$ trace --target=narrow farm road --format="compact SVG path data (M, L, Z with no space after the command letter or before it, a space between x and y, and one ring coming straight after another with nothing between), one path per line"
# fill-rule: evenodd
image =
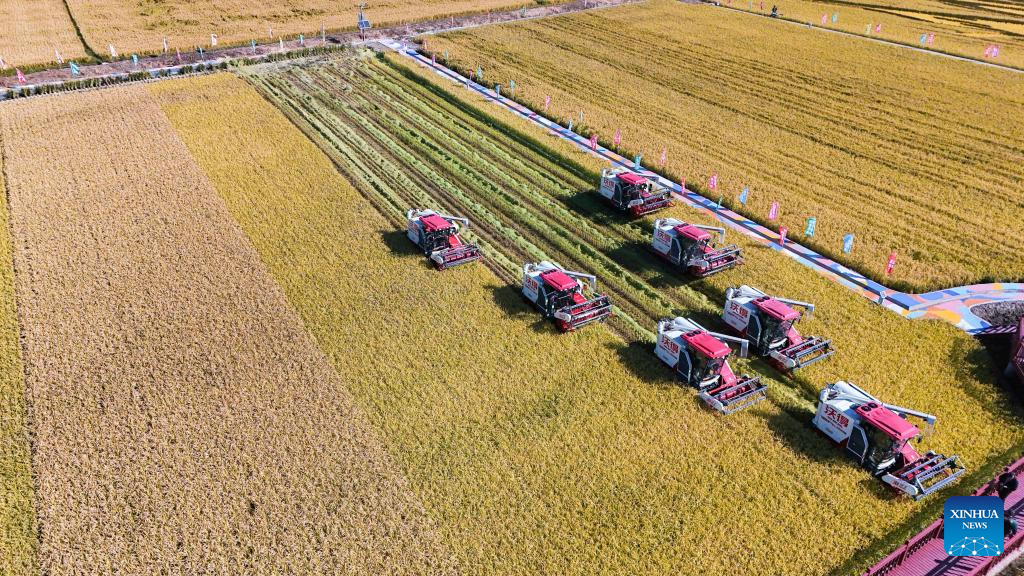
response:
M718 208L715 202L647 169L642 169L637 172L672 191L675 197L687 205L714 217L728 227L791 258L860 295L881 305L894 312L911 319L940 319L956 325L960 329L972 333L991 326L988 321L974 314L971 309L977 305L1006 302L1024 302L1024 283L991 283L956 287L920 294L911 294L891 289L790 239L780 244L778 233L725 208ZM548 130L552 134L572 143L582 150L618 166L633 168L633 161L599 145L592 149L587 138L563 127L532 110L410 49L398 40L381 40L380 44L482 95L489 101Z

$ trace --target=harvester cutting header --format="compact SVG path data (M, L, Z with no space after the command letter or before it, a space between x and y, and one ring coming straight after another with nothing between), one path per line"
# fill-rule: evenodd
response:
M672 218L663 218L655 220L652 241L652 247L657 254L696 277L701 278L727 270L743 263L741 250L735 245L717 247L713 241L711 232L718 233L720 242L724 242L725 236L724 228L691 224Z
M809 318L815 310L814 304L778 297L772 297L757 289L744 285L737 288L729 288L726 292L726 301L723 311L723 318L730 328L749 341L757 355L765 357L781 371L790 372L828 358L834 353L830 340L816 336L804 337L793 326L803 315L793 307L803 308Z
M459 234L459 224L468 229L469 219L442 215L428 209L412 209L407 212L407 234L410 240L420 248L439 271L478 260L483 256L480 250L475 244L464 243Z
M948 457L931 452L921 456L908 442L913 439L920 441L922 434L920 430L905 419L909 416L920 418L926 423L926 434L932 433L936 416L884 403L852 383L840 381L825 387L820 393L817 411L813 420L814 425L874 475L893 488L918 500L937 491L955 480L966 471L956 455Z
M727 360L732 351L725 342L732 342L741 345L740 357L745 357L748 345L746 340L709 332L694 321L686 318L676 318L672 320L663 320L658 323L657 344L655 350L656 355L673 369L678 379L688 385L698 389L700 397L708 406L724 414L732 414L765 399L767 394L767 386L760 381L760 377L743 376L737 377L730 367Z
M641 216L672 206L671 191L659 187L653 182L639 175L622 168L610 168L602 171L599 193L617 209L623 211L627 211L634 216Z
M606 320L612 312L612 305L608 296L597 293L596 276L577 272L570 272L550 262L543 261L539 263L528 263L523 266L523 285L522 290L524 297L532 303L548 318L552 318L561 331L568 332L593 322Z

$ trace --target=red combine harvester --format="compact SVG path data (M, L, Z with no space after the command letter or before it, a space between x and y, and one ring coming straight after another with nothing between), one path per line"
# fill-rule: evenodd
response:
M407 212L407 234L410 240L420 248L439 271L444 269L479 260L482 256L480 249L475 245L462 242L459 233L459 223L468 229L469 219L442 215L428 209L412 209Z
M622 168L610 168L602 171L601 183L599 193L620 211L628 211L634 216L641 216L672 206L671 191L657 188L655 184L641 176Z
M732 414L765 399L767 395L767 386L760 382L760 378L746 375L737 377L730 367L727 360L732 350L722 340L741 344L740 356L745 358L748 344L745 340L709 332L694 321L682 317L672 320L663 320L658 323L658 337L655 354L673 369L679 380L699 390L700 397L708 406L724 414Z
M567 271L556 265L546 261L538 263L528 263L523 266L524 277L522 290L524 297L534 304L548 318L552 318L561 331L568 332L595 321L605 321L612 311L612 307L609 297L597 293L596 276ZM585 295L585 291L590 294L589 298Z
M930 434L936 420L935 416L884 403L852 383L839 381L825 387L820 394L818 407L813 424L874 475L890 486L918 500L937 491L955 480L966 471L956 455L948 457L930 452L922 456L908 443L913 439L921 440L921 431L906 420L907 415L918 417L926 423L926 432Z
M655 220L652 241L652 247L656 253L678 267L684 268L695 277L702 278L727 270L743 263L741 251L736 245L717 247L712 241L711 231L719 233L720 242L724 242L725 232L723 228L689 224L673 218L664 218Z
M817 336L803 337L793 325L801 319L802 314L792 307L805 308L807 316L811 316L815 308L813 304L782 298L769 296L757 289L744 285L737 288L726 289L726 301L723 311L723 318L729 327L748 340L757 355L765 357L782 372L789 372L811 365L832 355L831 341Z

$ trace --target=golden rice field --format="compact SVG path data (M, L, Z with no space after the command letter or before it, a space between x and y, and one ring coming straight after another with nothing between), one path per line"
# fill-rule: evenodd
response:
M17 294L33 447L39 571L46 574L118 573L265 574L296 573L420 574L449 573L448 554L437 544L434 528L364 412L312 339L161 109L179 97L168 85L150 91L138 86L13 102L0 107L0 123L13 238ZM5 399L5 437L20 416L11 384L16 360L4 357L3 383L11 399ZM13 544L4 563L25 574L32 544L4 537ZM13 502L23 511L30 485L21 481ZM4 351L12 346L9 318L4 324Z
M917 291L988 280L1023 278L1024 186L1019 170L1024 158L1024 84L1012 73L830 34L810 34L800 27L707 6L690 6L667 0L654 0L646 5L477 29L426 38L426 48L468 71L482 67L488 84L517 81L517 97L540 110L551 94L551 114L612 144L614 132L621 130L623 152L642 153L646 163L657 166L662 150L667 149L667 171L706 188L710 174L718 172L724 204L765 222L771 202L780 203L780 224L802 233L806 217L818 218L815 238L795 237L873 277L881 278L889 252L896 250L899 264L887 285ZM857 236L854 251L848 256L840 253L841 238L850 232ZM746 208L739 206L736 198L745 185L752 189Z
M762 9L762 0L727 0L722 3L729 7L767 14L777 4L781 17L820 26L822 16L826 15L827 28L898 42L977 59L984 59L985 48L990 44L998 44L1001 52L992 62L1024 69L1024 11L1019 3L1003 2L962 2L950 3L933 0L877 0L832 2L816 0L764 0ZM920 44L920 35L935 33L932 43ZM839 15L835 24L830 20L833 14ZM880 32L875 28L881 23Z
M25 576L38 573L36 562L35 516L33 506L33 490L29 439L26 433L27 417L14 286L14 272L10 264L12 257L11 237L7 232L9 221L7 202L0 203L0 260L0 324L0 574L11 576ZM3 170L0 170L0 189L5 189Z
M890 532L929 521L917 504L894 498L809 429L809 413L784 411L774 399L740 416L722 420L701 409L691 393L674 385L647 347L629 345L600 327L561 337L521 301L515 288L481 265L435 274L406 241L395 208L379 211L383 196L433 199L442 208L451 208L452 196L439 196L461 172L480 169L509 149L535 158L520 134L503 129L391 65L337 63L256 73L253 80L315 139L326 158L270 104L236 78L224 75L158 85L163 109L319 345L374 424L462 570L476 573L734 573L825 574ZM974 342L946 325L908 322L882 313L803 269L751 248L748 270L765 288L817 300L823 313L807 328L836 337L846 360L821 370L846 374L853 366L880 395L938 413L941 428L929 446L959 452L975 470L1022 438L1004 398L981 381L986 364ZM506 159L491 165L500 185L545 178L575 194L593 191L555 158L531 168ZM476 220L489 259L503 262L500 226ZM404 138L420 138L423 150L449 144L447 157L426 155L397 143ZM486 187L467 184L464 192L484 203ZM595 229L625 244L600 217ZM720 276L722 282L750 280L747 275ZM332 160L356 187L335 174ZM536 250L555 249L538 237ZM845 534L842 539L821 539L828 532ZM705 297L722 286L699 287ZM799 543L782 550L780 540Z
M82 58L85 54L84 47L77 36L70 18L62 0L0 0L0 56L9 67L24 67L57 61L56 50L65 59Z
M125 0L66 0L87 41L98 53L107 54L108 46L112 43L120 54L160 52L164 38L168 40L170 49L194 50L196 46L210 46L210 34L217 34L219 44L247 44L253 39L263 42L281 37L296 38L301 32L309 37L319 35L322 25L328 30L355 29L359 2L337 2L325 0L290 0L275 2L254 2L243 0L222 0L214 3L185 0L170 0L137 2ZM440 1L387 0L370 4L365 14L375 26L391 25L456 15L508 9L535 4L525 0L468 0Z

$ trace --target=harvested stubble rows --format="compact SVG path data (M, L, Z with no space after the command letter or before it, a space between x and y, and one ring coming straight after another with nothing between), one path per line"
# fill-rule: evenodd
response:
M990 43L1000 46L1000 54L993 62L1020 68L1024 66L1024 8L1009 2L958 2L954 3L932 0L892 0L840 1L836 2L813 0L763 0L763 11L761 0L732 0L727 6L757 13L769 13L772 5L777 5L782 17L820 26L822 15L826 15L826 28L920 46L924 48L984 60L984 50ZM936 34L932 43L920 44L920 35L929 33ZM830 17L838 13L838 20L833 24ZM874 27L881 24L880 32Z
M12 261L12 247L8 224L9 215L5 197L0 203L0 574L11 576L26 576L39 573L36 561L35 516L33 506L33 488L31 472L31 460L24 389L23 368L21 360ZM0 191L5 190L3 170L0 170Z
M61 0L0 0L0 56L8 66L25 67L29 65L56 62L56 50L65 59L80 58L85 55L84 48L76 33L66 8Z
M552 94L551 114L563 120L573 116L580 131L595 131L609 146L616 130L622 130L623 149L656 163L664 146L668 148L668 172L700 184L717 171L726 205L765 222L771 202L780 202L779 225L787 225L794 237L879 279L891 250L898 251L897 272L884 282L914 291L991 279L1024 278L1024 218L1024 182L1020 168L1024 160L1024 85L1016 74L835 35L807 33L798 27L705 6L690 6L667 0L655 0L645 5L460 32L426 39L426 47L467 71L482 67L488 84L517 82L516 96L539 110ZM855 251L849 256L838 253L843 235L856 233ZM801 236L808 216L818 217L817 233L812 240ZM745 185L752 189L747 207L738 206L737 195Z
M163 39L167 39L172 50L177 46L183 51L209 45L211 34L217 34L220 44L246 44L253 39L262 42L280 37L293 38L303 33L309 36L318 35L323 25L329 30L355 29L359 2L337 2L330 0L289 0L270 2L253 2L246 0L223 0L213 3L188 0L165 0L158 2L140 2L124 0L68 0L68 4L87 42L100 53L107 54L107 46L112 43L120 53L153 53L162 49ZM485 13L492 10L504 10L535 4L526 0L386 0L371 3L366 14L375 26L402 24L422 20L472 13Z
M887 533L929 522L931 513L889 494L809 429L810 383L773 383L772 401L732 419L713 418L689 392L670 385L670 376L635 330L674 310L708 319L726 281L748 281L791 296L815 298L826 313L807 328L836 336L843 356L807 372L819 385L836 374L861 376L879 394L938 414L943 428L933 447L958 450L975 467L1023 439L1005 400L959 364L987 368L976 344L947 325L909 323L874 308L774 254L754 253L748 271L690 287L643 252L651 221L629 223L611 215L594 199L595 166L576 166L542 143L437 89L398 64L369 60L254 73L250 79L323 149L359 191L332 182L324 195L279 186L286 173L254 174L260 182L215 177L216 184L318 340L350 382L366 381L360 394L386 432L420 495L465 564L503 573L826 573ZM518 297L517 263L545 257L597 274L621 309L611 326L635 343L619 343L598 327L560 338ZM427 205L470 217L496 279L477 266L435 275L405 242L401 212L411 205ZM177 124L195 152L210 151L206 164L248 173L222 143L257 118L268 125L269 111L216 128L237 114L236 90L208 112L182 106ZM736 539L727 535L747 534L751 525L760 526L756 537ZM272 152L257 145L251 163ZM288 150L272 150L284 158L308 156ZM845 534L841 539L820 539L828 532Z
M436 547L431 525L340 378L308 336L300 321L145 86L13 102L0 111L15 250L16 278L34 448L33 471L38 483L39 568L46 574L118 573L305 574L315 573L420 574L444 569L446 555Z

